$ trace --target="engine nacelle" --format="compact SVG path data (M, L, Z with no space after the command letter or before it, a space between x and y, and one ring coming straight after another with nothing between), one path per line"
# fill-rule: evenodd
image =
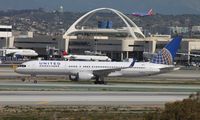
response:
M93 78L95 76L91 73L85 72L79 72L78 75L78 79L81 80L89 80Z
M89 80L93 78L95 76L91 73L87 72L80 72L75 75L69 75L69 79L73 81L85 80Z

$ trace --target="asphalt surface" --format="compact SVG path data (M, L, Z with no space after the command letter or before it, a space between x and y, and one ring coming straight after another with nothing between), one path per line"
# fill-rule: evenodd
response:
M200 91L200 85L174 84L176 85L170 84L119 84L113 83L106 85L83 84L79 84L48 82L40 82L37 84L22 82L20 81L19 77L23 77L25 76L20 74L14 73L13 69L8 67L0 67L0 78L5 78L14 79L16 80L4 80L0 81L0 105L163 105L167 102L171 102L188 98L189 95ZM146 80L158 80L162 81L170 79L171 80L177 79L180 81L189 80L200 80L200 70L180 70L182 71L177 71L165 74L158 75L149 77L142 77L139 79Z
M164 103L179 100L183 100L181 99L187 98L189 93L185 92L172 92L174 93L168 92L163 93L151 92L148 93L144 92L74 92L54 91L39 91L41 92L35 91L1 91L0 94L0 105L164 105Z
M169 85L163 84L114 84L104 85L86 84L80 84L58 83L47 82L35 84L33 83L15 82L0 82L0 90L3 91L7 90L10 91L14 91L12 90L19 91L21 90L26 91L39 91L43 90L50 91L83 91L81 90L88 91L125 91L130 92L128 91L139 92L192 92L190 93L200 91L200 85L173 85L167 84Z
M154 105L163 106L167 102L171 102L179 100L187 99L190 94L196 93L196 91L200 91L200 86L186 85L154 85L150 84L142 85L118 84L108 85L102 85L80 84L69 84L55 83L57 84L49 83L41 83L37 84L25 83L14 83L12 82L8 83L4 83L0 82L0 89L7 90L9 91L0 91L0 105L143 105L141 106L148 105Z

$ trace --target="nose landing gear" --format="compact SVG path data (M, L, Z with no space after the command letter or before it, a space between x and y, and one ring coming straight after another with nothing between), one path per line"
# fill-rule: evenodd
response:
M36 75L31 75L28 79L27 77L28 82L34 81L32 82L36 84L38 82L36 78L37 78ZM26 78L24 77L25 78L21 78L22 82L26 82Z

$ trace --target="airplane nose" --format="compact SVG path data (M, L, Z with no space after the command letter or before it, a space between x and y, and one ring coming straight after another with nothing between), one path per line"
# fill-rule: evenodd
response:
M38 56L38 53L37 52L33 52L34 57L35 56Z

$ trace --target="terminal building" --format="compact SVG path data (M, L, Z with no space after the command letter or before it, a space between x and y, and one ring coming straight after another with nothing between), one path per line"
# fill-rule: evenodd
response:
M85 50L86 51L99 51L113 59L118 61L127 58L133 57L133 54L139 58L137 59L141 59L140 56L142 56L142 52L144 48L143 45L145 36L144 35L136 24L125 15L122 13L116 10L109 8L100 8L91 11L87 13L81 17L75 22L70 27L63 36L63 37L65 41L65 50L69 52L69 53L78 54L83 54ZM126 26L124 26L117 28L113 25L112 21L106 20L99 21L98 20L97 25L89 26L80 26L81 21L87 19L96 13L100 11L106 11L104 10L112 12L118 16L124 24ZM133 47L129 45L134 45L134 47Z
M39 35L34 35L33 32L27 32L23 33L15 33L15 38L14 47L21 49L30 49L35 50L38 54L39 52L39 57L44 57L45 59L48 54L48 52L51 48L52 49L56 50L57 53L53 54L58 56L60 53L59 54L58 49L61 50L65 49L64 48L64 44L63 46L64 40L63 42L62 36L55 36Z
M6 48L13 47L14 42L14 38L12 34L12 26L4 25L0 25L0 48Z
M65 41L65 50L73 54L84 54L84 51L96 51L101 52L114 60L119 61L128 58L134 57L139 61L143 60L143 52L154 53L163 48L171 39L171 35L152 35L149 37L145 37L141 30L136 24L125 15L119 11L109 8L99 8L89 12L82 16L76 21L70 27L63 36L63 38ZM93 16L100 11L109 11L117 15L121 19L124 24L124 26L118 28L114 27L112 21L107 21L105 20L101 21L97 21L97 25L91 26L87 25L81 26L80 22L84 21L84 22ZM192 53L199 54L200 46L200 39L183 39L179 52L188 54ZM191 60L189 56L179 56L175 59L179 62L187 62ZM195 58L196 60L200 60L199 58Z
M171 35L152 35L149 37L145 37L141 30L134 22L121 12L114 9L108 8L99 8L89 12L82 16L70 26L63 36L59 36L35 35L31 32L28 32L25 34L14 32L12 34L12 26L0 26L1 48L6 47L11 47L31 49L35 50L41 56L47 56L47 49L52 48L56 48L59 52L64 50L72 54L83 54L87 51L93 51L100 52L107 55L109 57L114 61L120 61L125 59L134 57L139 61L143 60L143 52L154 53L163 48L171 39ZM200 54L200 39L186 39L184 38L181 44L181 48L179 50L180 53L195 54ZM108 11L113 14L117 16L123 22L122 26L117 25L110 19L104 17L101 17L106 19L98 19L95 24L82 24L88 22L86 21L93 16L97 17L96 13L105 11ZM191 57L182 55L178 55L176 59L177 62L189 62L193 61L200 62L200 57ZM4 42L8 40L10 42Z

